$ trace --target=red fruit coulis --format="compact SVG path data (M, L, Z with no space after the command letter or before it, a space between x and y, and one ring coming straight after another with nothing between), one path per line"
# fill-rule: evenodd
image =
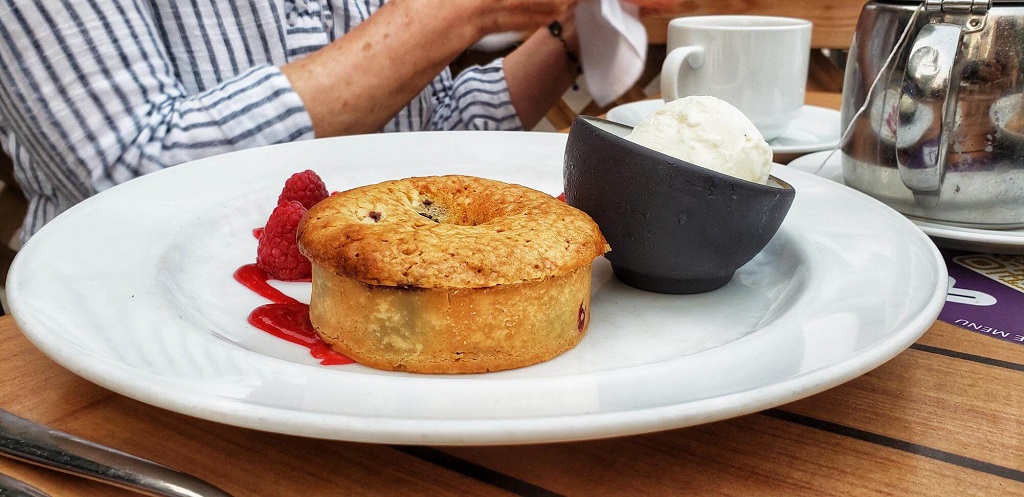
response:
M338 365L355 363L353 360L332 350L317 334L309 319L309 306L290 297L268 283L271 276L254 264L243 265L234 272L234 279L247 288L272 302L258 307L252 311L248 317L248 322L255 327L274 336L310 349L310 354L324 365ZM585 322L585 311L581 304L578 326L582 329ZM251 234L258 239L263 235L264 228L255 228ZM564 202L566 194L562 193L557 198Z
M274 336L308 348L312 356L320 360L322 365L331 365L352 364L353 360L332 350L317 334L309 319L309 306L290 297L269 284L270 276L255 264L247 264L237 269L234 275L235 280L247 288L272 302L258 307L251 312L247 321L257 328Z

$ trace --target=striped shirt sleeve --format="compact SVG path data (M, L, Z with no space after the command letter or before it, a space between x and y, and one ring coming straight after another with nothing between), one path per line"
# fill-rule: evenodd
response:
M301 101L279 69L269 65L255 66L200 93L186 91L157 33L148 4L142 1L53 1L15 0L5 2L9 9L0 19L0 89L0 109L23 147L30 148L34 159L33 172L44 183L63 190L58 196L79 200L134 177L187 161L227 151L313 137L312 123Z
M522 125L512 104L503 70L504 59L498 59L486 65L469 67L453 78L446 72L433 82L435 100L433 113L430 123L430 129L441 130L467 129L474 130L522 130Z

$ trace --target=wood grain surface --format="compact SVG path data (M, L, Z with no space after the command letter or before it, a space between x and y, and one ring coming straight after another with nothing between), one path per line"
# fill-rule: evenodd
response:
M760 413L705 425L651 434L585 442L523 446L439 448L346 443L280 435L223 425L159 409L105 390L70 373L41 354L22 336L10 316L0 318L0 339L4 345L0 406L16 414L186 471L238 495L864 495L1024 495L1024 437L1018 425L1024 401L1024 347L935 322L920 343L943 343L942 351L970 351L982 358L999 356L1008 360L993 364L912 347L889 362L863 376L815 396ZM31 483L55 495L127 495L123 490L15 461L0 458L0 471Z

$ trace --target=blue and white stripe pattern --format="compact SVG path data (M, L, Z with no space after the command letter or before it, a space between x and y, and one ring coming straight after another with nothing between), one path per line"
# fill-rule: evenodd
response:
M278 66L305 56L350 31L379 8L386 0L0 0L0 145L15 161L15 177L29 198L29 211L21 237L25 239L62 211L93 194L140 175L199 158L233 150L315 137L307 111ZM446 69L383 129L389 131L468 129L520 129L498 60L486 66L471 68L454 77Z

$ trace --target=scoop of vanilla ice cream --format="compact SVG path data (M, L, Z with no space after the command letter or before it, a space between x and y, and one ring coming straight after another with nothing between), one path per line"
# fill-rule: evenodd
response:
M636 125L626 139L679 159L726 174L757 183L766 184L769 176L773 154L770 147L753 124L743 113L727 102L711 96L689 96L672 101L649 115Z

